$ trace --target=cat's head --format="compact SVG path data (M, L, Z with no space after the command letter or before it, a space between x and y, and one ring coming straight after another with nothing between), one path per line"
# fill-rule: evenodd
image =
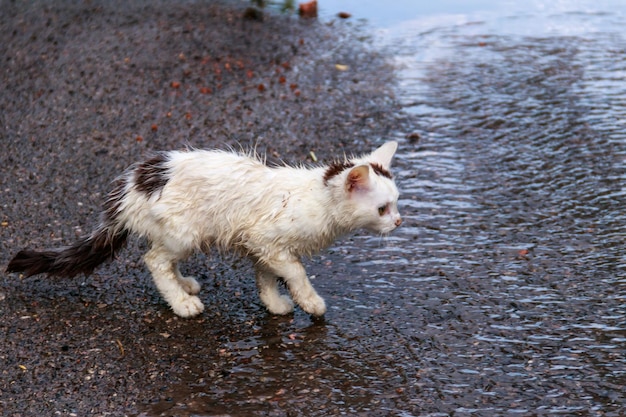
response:
M391 161L397 148L397 142L391 141L386 143L368 155L342 163L329 166L326 171L325 181L329 182L334 179L333 184L342 199L341 209L344 221L349 223L353 229L364 228L373 232L385 234L392 231L401 224L402 220L397 207L399 193L390 171Z

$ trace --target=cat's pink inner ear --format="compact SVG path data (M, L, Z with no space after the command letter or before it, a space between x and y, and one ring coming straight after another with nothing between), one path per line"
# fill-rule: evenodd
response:
M361 165L351 169L347 176L346 185L348 191L350 192L367 188L369 181L369 166L365 165Z

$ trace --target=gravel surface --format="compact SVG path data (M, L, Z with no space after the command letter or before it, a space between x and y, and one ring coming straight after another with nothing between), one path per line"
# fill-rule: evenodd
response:
M392 131L397 131L404 122L391 92L393 73L385 58L369 46L362 30L343 20L324 23L266 11L247 13L248 3L150 1L97 3L89 1L25 2L0 1L1 64L0 137L5 152L0 153L0 259L2 266L22 247L43 248L68 244L93 228L111 181L129 165L146 157L152 151L187 147L254 148L271 162L312 163L312 152L321 162L348 153L369 151ZM76 415L166 415L172 399L163 394L171 385L184 386L185 364L197 360L207 364L206 378L220 376L224 342L246 336L251 323L271 322L256 296L250 265L246 261L199 255L189 261L184 272L197 275L204 286L201 296L207 305L206 312L197 319L177 319L158 295L141 260L146 242L133 240L115 261L101 267L92 276L61 280L0 273L0 414L16 416Z

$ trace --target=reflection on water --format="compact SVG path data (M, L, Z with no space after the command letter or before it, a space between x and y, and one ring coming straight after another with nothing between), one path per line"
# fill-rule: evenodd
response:
M423 275L425 270L438 271L441 279L421 284L415 290L435 293L440 302L435 309L444 308L455 313L435 338L453 353L443 361L426 351L419 353L421 366L434 361L431 379L423 386L439 392L444 404L427 408L433 411L456 412L582 413L620 413L626 401L623 388L626 381L626 268L624 249L626 154L626 83L625 31L616 23L624 18L617 13L582 12L547 15L535 37L526 28L539 28L522 15L507 29L500 21L440 27L433 31L410 32L414 43L400 59L404 65L404 77L400 92L408 110L417 116L426 140L400 158L403 207L413 228L397 233L421 253L399 275ZM407 325L407 332L422 333L418 327Z
M624 242L626 187L626 20L615 6L600 13L602 2L572 11L568 2L557 2L560 9L534 4L516 15L496 9L475 20L451 13L440 18L429 17L389 29L384 40L402 65L398 94L423 139L413 144L397 133L402 143L395 170L402 193L400 205L406 223L393 235L384 239L363 235L348 238L309 265L317 287L330 301L326 322L314 323L299 313L293 318L269 318L250 322L251 334L236 340L225 340L216 362L190 367L187 412L198 415L395 415L400 416L493 415L621 415L626 399L626 261Z

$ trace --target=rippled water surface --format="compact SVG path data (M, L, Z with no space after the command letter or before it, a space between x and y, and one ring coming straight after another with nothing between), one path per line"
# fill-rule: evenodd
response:
M309 271L331 307L324 323L313 323L303 315L251 323L251 334L240 340L225 340L220 364L203 364L189 370L189 384L184 389L191 400L181 411L199 415L379 415L383 416L510 415L623 415L626 404L626 256L624 251L626 186L626 17L616 2L562 2L550 6L529 2L522 11L475 1L468 10L415 10L415 20L394 17L377 21L377 45L392 50L400 69L399 97L414 118L419 140L406 139L398 132L401 143L395 170L401 192L400 207L406 223L386 240L361 234L345 240L309 264Z

